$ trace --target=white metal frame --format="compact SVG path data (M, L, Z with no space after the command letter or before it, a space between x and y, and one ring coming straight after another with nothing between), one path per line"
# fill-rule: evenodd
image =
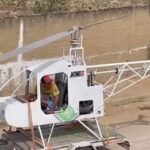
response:
M91 128L87 126L84 122L84 121L79 120L81 119L76 120L86 129L88 129L86 130L90 133L101 142L103 142L103 137L100 125L98 121L98 120L97 116L95 119L94 117L94 120L96 124L96 126L98 130L98 134L93 131L91 130L93 129L89 129ZM49 145L51 140L52 135L55 125L56 124L52 124L52 126L50 130L49 135L47 140L45 140L42 132L41 126L38 126L38 129L42 143L43 148L39 150L49 150L50 148L46 145Z
M41 126L38 126L38 129L42 143L43 148L38 150L51 150L51 148L47 146L50 146L50 142L51 138L55 125L56 124L52 124L52 127L49 133L48 139L46 141L44 138L42 131Z
M111 97L127 89L137 83L144 79L148 78L150 75L149 73L150 69L150 60L146 60L144 61L140 61L128 62L109 64L103 64L97 65L87 66L87 68L89 72L92 71L97 75L95 76L101 76L101 77L109 74L109 79L108 79L105 81L103 90L105 97L105 101ZM101 84L99 83L103 81L95 81L96 84ZM123 84L126 82L128 85ZM116 69L118 70L116 73Z
M98 118L97 117L93 119L95 120L98 130L99 134L98 136L94 131L91 130L93 129L89 129L91 128L87 126L84 122L79 119L77 121L85 128L94 136L99 140L103 141L103 137L100 125L98 121Z
M26 67L25 69L24 69L19 72L18 72L4 83L0 88L0 91L2 91L4 87L8 85L12 80L20 76L21 76L21 74L25 72L27 69Z

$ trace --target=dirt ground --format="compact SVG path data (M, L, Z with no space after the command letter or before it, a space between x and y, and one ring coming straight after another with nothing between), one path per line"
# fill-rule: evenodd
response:
M150 79L147 79L131 88L126 91L120 95L119 95L115 98L109 101L105 106L105 116L102 120L103 124L111 126L114 130L122 134L123 135L130 141L132 150L140 150L144 149L145 150L149 150L150 146L150 95L149 91L150 85Z
M145 150L149 150L150 146L150 136L149 132L150 128L150 101L145 101L147 102L142 102L130 103L125 105L121 105L115 106L109 105L107 108L107 117L102 121L105 123L106 123L110 124L108 125L113 127L114 131L116 131L120 133L124 136L130 141L131 147L132 150L140 150L144 149Z

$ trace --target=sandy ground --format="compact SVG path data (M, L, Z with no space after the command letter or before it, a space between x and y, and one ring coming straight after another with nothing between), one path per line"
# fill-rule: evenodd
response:
M123 135L130 141L132 150L140 150L144 149L145 150L149 150L150 146L150 131L149 133L150 127L150 101L145 101L147 102L141 102L131 103L124 105L116 106L109 105L107 109L108 109L107 112L108 114L104 121L105 123L109 123L109 125L113 127L114 130L122 134Z
M123 135L130 141L131 145L131 150L140 150L144 149L145 150L149 150L150 148L150 98L148 85L150 88L150 79L147 79L136 86L124 92L122 95L118 96L118 99L113 99L105 105L105 111L106 115L102 120L103 123L113 127L114 130L122 134ZM124 98L121 96L124 95ZM137 94L137 95L134 94L138 93ZM128 98L131 97L130 99Z

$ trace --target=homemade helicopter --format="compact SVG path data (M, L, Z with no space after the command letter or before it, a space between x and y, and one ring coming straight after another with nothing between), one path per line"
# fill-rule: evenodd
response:
M84 49L82 45L82 35L80 38L80 31L84 28L77 27L73 27L73 29L53 35L39 41L33 43L14 50L5 54L0 57L0 62L5 61L15 56L29 52L34 49L38 48L58 40L71 35L71 44L69 52L69 56L60 58L47 60L26 68L27 76L26 80L21 83L14 91L12 95L7 97L0 97L0 119L5 122L9 125L18 128L31 128L32 132L33 140L34 138L33 128L37 126L39 131L44 149L49 149L47 145L50 141L53 130L56 125L76 121L84 127L94 136L99 140L103 141L103 137L100 124L99 123L98 118L104 116L104 101L113 96L119 93L138 82L148 77L149 77L150 64L150 60L142 61L130 62L126 62L110 64L101 64L97 65L87 66L84 59ZM58 85L60 91L59 110L53 113L49 114L45 114L42 109L41 104L41 78L46 75L53 76L55 81ZM52 124L47 143L44 141L44 137L42 133L41 126L43 125L47 125ZM30 79L34 78L36 82L36 97L30 97ZM94 119L98 130L98 134L95 132L84 122L89 119ZM16 92L24 83L26 87L24 95L15 95ZM100 75L100 77L105 79L105 84L103 85L99 83L102 80L97 77ZM14 77L7 82L3 85L1 89L7 85ZM21 75L23 71L22 71L15 76ZM125 81L128 84L124 84Z

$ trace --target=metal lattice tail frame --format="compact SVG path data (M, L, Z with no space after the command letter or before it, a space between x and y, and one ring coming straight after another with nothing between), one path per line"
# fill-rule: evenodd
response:
M97 84L103 84L104 86L104 92L105 100L121 92L137 83L146 78L150 76L150 62L148 59L147 61L143 61L127 62L110 64L106 64L90 66L87 67L88 71L89 72L93 72L93 73L95 76L94 83Z

